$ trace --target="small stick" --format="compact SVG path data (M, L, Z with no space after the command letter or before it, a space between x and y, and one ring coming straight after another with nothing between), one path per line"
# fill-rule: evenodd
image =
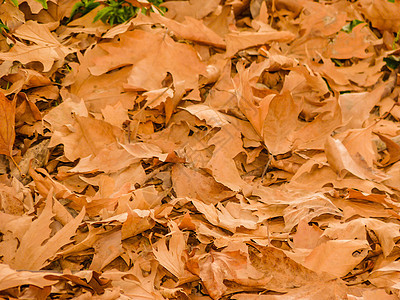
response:
M263 179L267 172L269 166L272 160L272 154L270 154L269 157L268 161L263 171L261 178Z
M19 166L13 158L12 156L9 156L12 161L19 171L19 172L21 176L21 178L25 178L26 176L22 171Z

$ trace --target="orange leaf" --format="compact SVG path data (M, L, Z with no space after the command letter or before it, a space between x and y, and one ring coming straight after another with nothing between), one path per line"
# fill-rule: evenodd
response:
M12 149L15 137L15 100L12 101L8 100L2 92L0 92L0 153L11 157Z

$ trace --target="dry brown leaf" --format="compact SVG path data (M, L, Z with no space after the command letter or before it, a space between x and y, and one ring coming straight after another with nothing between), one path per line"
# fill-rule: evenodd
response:
M75 51L64 46L58 41L54 37L46 26L33 21L28 21L28 23L21 26L17 29L15 34L19 37L29 40L36 44L30 45L26 45L23 43L17 41L8 53L0 53L0 59L10 61L18 61L24 64L36 61L42 63L44 72L49 72L55 61L63 60L65 56Z
M314 225L308 225L309 222L308 222L304 219L298 223L297 227L296 232L293 236L293 244L295 248L301 248L312 249L316 247L319 239L321 235L323 232L321 229Z
M343 129L358 129L362 127L364 122L368 119L371 109L375 106L385 93L386 85L383 84L379 86L371 92L351 93L341 94L339 97L339 104L341 109L344 126Z
M238 191L246 186L246 184L239 173L233 158L244 150L242 146L241 133L231 124L225 126L208 141L208 145L215 145L216 147L211 158L207 164L207 168L211 169L214 179L218 182L226 186L235 192Z
M186 88L193 88L197 87L198 76L204 72L205 68L198 58L193 48L187 45L174 42L169 36L162 33L157 33L147 32L140 30L137 30L120 35L120 41L118 44L112 43L105 43L97 45L96 55L92 56L89 66L90 72L96 76L103 74L111 70L124 66L133 65L132 70L124 87L131 90L153 90L162 88L162 82L167 75L167 72L171 73L175 84L180 81L184 81ZM154 68L148 69L147 65L152 65ZM153 49L158 51L148 51L148 49Z
M400 146L387 136L377 133L377 134L379 137L385 144L386 145L389 156L388 160L386 160L380 163L386 165L384 166L389 165L398 161L399 159L400 161Z
M361 24L352 29L352 33L347 33L343 31L339 32L333 44L328 51L327 56L330 57L340 59L348 59L353 57L360 58L368 58L374 54L366 52L367 48L370 46L371 42L368 42L369 35L362 23Z
M231 191L221 184L215 181L212 177L200 172L186 167L181 165L174 165L172 171L171 178L173 183L174 189L178 197L187 197L202 200L206 204L215 204L219 202L234 196L235 192Z
M14 142L15 136L15 114L16 108L15 106L16 100L11 101L6 98L4 94L0 92L0 108L1 106L0 113L0 154L6 155L12 157L12 150Z
M186 110L197 117L202 120L205 120L206 123L212 127L221 127L225 125L230 124L229 123L223 114L212 108L206 105L198 104L196 105L191 105L184 108Z
M387 175L368 167L362 157L357 156L353 158L348 151L341 141L333 138L329 137L326 142L325 151L328 161L331 166L338 174L341 179L349 172L358 177L364 179L373 180L379 182L388 179Z
M329 240L313 249L309 255L300 263L310 269L318 273L324 272L337 277L345 276L349 272L363 260L367 256L370 246L366 240Z
M316 282L313 284L309 284L298 288L294 288L287 293L278 295L265 295L243 294L234 295L232 299L243 300L286 300L297 299L320 300L343 299L358 299L362 293L362 288L354 288L348 287L342 280L332 280L325 282ZM386 294L388 298L381 298L384 299L395 299L382 290L376 293L380 297L385 297ZM373 300L364 296L362 300ZM364 295L368 295L366 291Z
M367 241L367 233L371 235L372 233L376 235L377 241L380 245L385 256L389 256L400 237L400 226L396 224L382 222L382 221L370 218L363 218L350 221L347 223L334 225L330 228L326 229L323 235L331 239L336 240L347 240L354 239Z
M12 269L6 264L0 264L0 291L2 291L22 285L26 284L30 284L39 287L43 287L53 285L54 281L44 278L47 273L35 273L24 271L16 271Z
M262 133L265 145L266 145L270 153L274 155L282 154L291 151L295 136L295 131L298 126L298 116L301 110L299 106L294 103L292 96L288 93L283 93L285 94L275 96L270 103L268 108L268 112L264 121Z
M122 239L125 239L134 236L152 228L155 224L154 220L150 218L150 210L146 216L145 211L139 210L133 210L127 207L127 217L125 222L124 220L121 230Z
M258 288L263 288L267 282L271 280L271 276L264 276L264 274L256 270L250 263L247 253L246 254L239 250L235 251L225 251L220 253L215 251L192 258L189 260L188 265L189 270L199 276L202 280L210 296L214 299L219 299L225 294L228 289L224 282L225 280L235 282L239 284L251 286Z
M166 15L167 18L174 19L178 21L183 21L186 16L189 16L197 19L201 19L217 9L217 7L220 2L219 0L192 0L188 1L169 1L162 4L168 9Z
M46 206L37 220L35 220L20 241L20 245L17 251L13 262L11 266L16 269L35 270L39 270L45 266L48 259L53 258L61 247L71 242L70 238L74 235L76 230L80 224L85 214L85 209L83 209L79 215L68 223L54 235L50 237L51 230L49 227L52 221L54 215L52 212L52 202L49 197Z
M206 219L212 224L233 232L236 232L237 229L241 227L248 229L255 229L259 226L257 224L258 219L255 215L246 215L236 216L230 212L222 205L218 203L216 208L213 204L205 204L200 201L191 198L191 201L199 212L203 214Z
M25 20L25 18L23 12L19 10L16 6L11 3L7 2L1 4L4 4L0 6L0 13L2 21L9 29L14 30L22 24Z
M348 130L344 133L343 144L352 156L360 155L366 163L368 167L372 168L374 163L378 161L378 155L377 150L375 145L372 141L372 128L365 128L361 129Z
M347 16L346 12L342 11L338 11L334 5L327 5L320 3L310 2L306 2L301 17L301 31L303 31L305 36L310 35L318 35L329 36L337 32L345 25Z
M245 49L250 47L263 45L268 44L274 42L288 42L292 41L295 37L292 32L271 30L267 32L238 32L228 33L225 37L227 51L226 53L227 57L232 57L237 51Z
M368 0L362 0L357 4L372 23L374 27L384 30L395 32L398 30L400 23L399 24L398 14L400 10L400 3L393 3L389 1L380 0L376 1Z
M187 259L185 254L186 250L186 246L185 237L182 231L181 232L176 223L172 222L170 224L171 231L170 234L171 238L169 240L169 246L167 249L167 239L165 238L159 240L153 247L153 253L158 262L170 272L177 278L181 281L185 281L187 276L191 277L190 272L189 275L186 269L185 271L185 262Z
M226 45L224 40L216 33L204 25L203 21L200 21L194 18L187 16L185 18L185 22L181 23L175 21L157 14L153 14L152 18L155 22L164 24L175 34L179 37L185 39L194 41L199 43L206 44L220 48L225 49Z
M317 284L324 281L328 281L330 278L325 274L318 274L305 267L292 259L290 257L289 253L270 246L265 247L259 246L249 247L250 251L250 258L254 266L259 272L263 272L266 276L270 276L270 281L265 286L265 288L278 292L286 292L292 290L296 287L307 285L313 283L313 282Z
M122 247L121 240L121 231L118 231L106 234L105 234L94 243L93 247L95 251L93 259L89 269L96 271L100 271L110 263L124 252Z
M288 207L284 209L282 215L285 221L285 230L289 233L300 221L304 221L311 222L315 218L324 215L341 216L342 214L340 210L325 196L321 193L315 193L317 192L303 195L296 195L296 199L288 201Z
M72 128L73 131L69 132L60 138L60 142L64 144L66 157L71 161L91 155L95 156L99 154L105 147L114 145L116 149L118 140L123 142L124 138L122 130L104 121L98 120L88 117L82 117L77 115L74 117L75 121Z

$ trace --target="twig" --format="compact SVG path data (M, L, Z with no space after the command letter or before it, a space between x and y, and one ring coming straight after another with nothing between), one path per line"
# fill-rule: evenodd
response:
M272 160L272 156L273 157L271 153L269 156L269 157L268 161L263 171L261 178L263 179L267 172L269 166Z

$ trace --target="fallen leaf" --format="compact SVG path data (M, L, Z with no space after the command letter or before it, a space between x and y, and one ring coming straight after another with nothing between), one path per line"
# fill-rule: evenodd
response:
M85 214L84 208L79 215L73 220L72 220L61 229L54 236L50 237L51 230L49 227L52 221L54 215L52 212L52 201L49 200L41 215L32 224L29 229L22 238L20 245L16 253L12 267L16 269L35 270L39 270L45 266L48 259L53 258L61 247L71 242L70 238L74 235L76 230L80 224Z
M376 170L369 168L362 158L357 158L356 156L357 161L352 157L342 142L336 139L329 137L326 144L326 152L327 158L329 163L332 167L338 174L342 179L345 175L347 171L358 177L364 179L374 180L379 182L388 179L386 175L380 173Z
M267 114L263 124L263 131L262 131L264 142L268 149L273 155L282 154L290 151L294 141L295 131L298 126L298 117L301 108L296 105L288 92L284 94L275 96L272 100L269 105Z
M15 136L15 128L14 130L15 122L15 110L16 112L15 104L15 100L10 101L5 97L3 93L0 92L0 107L1 105L0 114L0 153L12 157L12 150L14 142Z
M195 88L197 85L198 76L205 71L205 68L196 55L195 51L190 46L174 42L170 37L161 33L157 34L140 30L137 30L120 35L120 43L117 45L113 43L104 43L99 45L95 56L93 56L89 69L92 74L97 76L114 69L124 66L133 65L132 70L124 87L133 90L153 90L162 88L162 83L168 71L173 75L174 82L185 81L186 88ZM146 66L153 65L157 70L153 69L150 71ZM147 49L157 49L157 53L148 52ZM147 47L142 43L148 43ZM126 49L130 49L129 53Z

